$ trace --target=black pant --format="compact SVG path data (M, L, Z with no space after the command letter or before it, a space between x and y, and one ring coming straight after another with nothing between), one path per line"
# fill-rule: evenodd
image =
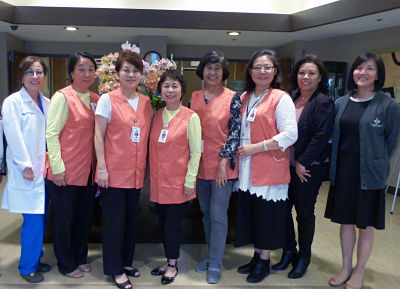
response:
M46 181L47 190L50 195L50 205L53 224L54 251L57 259L59 271L63 274L69 273L75 270L79 265L87 263L87 245L93 220L94 197L98 186L87 185L89 186L74 186L70 185L64 186L58 186L51 181Z
M124 273L124 267L128 267L132 266L133 259L136 241L136 236L137 216L140 192L140 189L133 189L113 188L109 187L108 189L101 188L101 194L103 222L103 266L104 274L109 275L120 275Z
M300 257L309 258L311 257L311 247L313 240L315 229L315 205L318 193L328 166L327 162L316 166L311 166L310 170L311 178L308 178L308 182L301 182L296 173L295 168L291 166L290 170L291 174L291 181L289 185L289 190L288 195L289 199L287 203L287 217L285 250L295 251L297 246L292 215L292 208L295 207L297 216L296 218L298 225L299 255Z
M184 215L187 202L177 204L160 204L156 203L156 207L158 215L159 223L163 241L165 256L168 259L178 259L181 240L181 225Z

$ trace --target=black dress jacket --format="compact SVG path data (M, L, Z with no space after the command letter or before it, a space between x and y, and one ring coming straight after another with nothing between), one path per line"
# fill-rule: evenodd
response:
M298 141L294 144L295 150L295 160L307 168L315 161L321 163L322 163L329 157L330 151L328 142L331 136L335 114L335 109L333 101L329 99L326 95L317 90L306 103L298 122ZM294 102L300 95L296 95L293 100Z

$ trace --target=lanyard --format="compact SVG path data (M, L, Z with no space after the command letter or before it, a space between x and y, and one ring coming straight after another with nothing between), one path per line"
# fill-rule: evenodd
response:
M44 115L43 107L40 95L39 93L38 98L38 104L39 108Z
M251 106L249 111L249 106L251 95L249 98L248 103L247 101L246 112L246 120L251 110L263 99L268 92L269 90L269 88L265 90L261 96L257 99L256 100L252 106ZM252 94L254 95L254 91Z

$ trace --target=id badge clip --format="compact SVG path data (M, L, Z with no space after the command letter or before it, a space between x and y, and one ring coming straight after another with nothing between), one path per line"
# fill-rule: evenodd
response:
M133 142L138 143L140 140L140 128L138 127L132 127L131 136L132 143Z
M160 133L160 135L158 141L158 142L163 143L165 143L167 139L168 131L168 129L162 129Z

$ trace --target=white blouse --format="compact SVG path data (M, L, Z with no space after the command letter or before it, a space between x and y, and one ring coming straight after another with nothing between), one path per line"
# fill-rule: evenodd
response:
M297 141L297 127L295 107L292 100L288 94L284 94L279 102L275 111L275 116L277 127L279 133L271 138L276 141L277 141L283 152ZM248 191L252 194L256 194L258 198L260 196L267 201L273 201L286 200L288 197L288 184L273 186L251 186L251 156L243 158L239 158L239 177L235 187L243 191ZM244 113L241 123L241 129L246 135L251 136L250 131L250 126ZM257 99L252 92L248 102L248 106L251 107L257 102L256 106L260 103L264 97L264 95L259 96ZM240 140L240 145L251 144L251 137L248 139Z
M103 117L107 119L109 124L111 120L112 110L112 109L110 97L108 94L103 94L100 98L97 104L97 106L95 114ZM134 98L136 99L127 99L128 102L134 110L136 113L138 105L139 101L139 97Z

